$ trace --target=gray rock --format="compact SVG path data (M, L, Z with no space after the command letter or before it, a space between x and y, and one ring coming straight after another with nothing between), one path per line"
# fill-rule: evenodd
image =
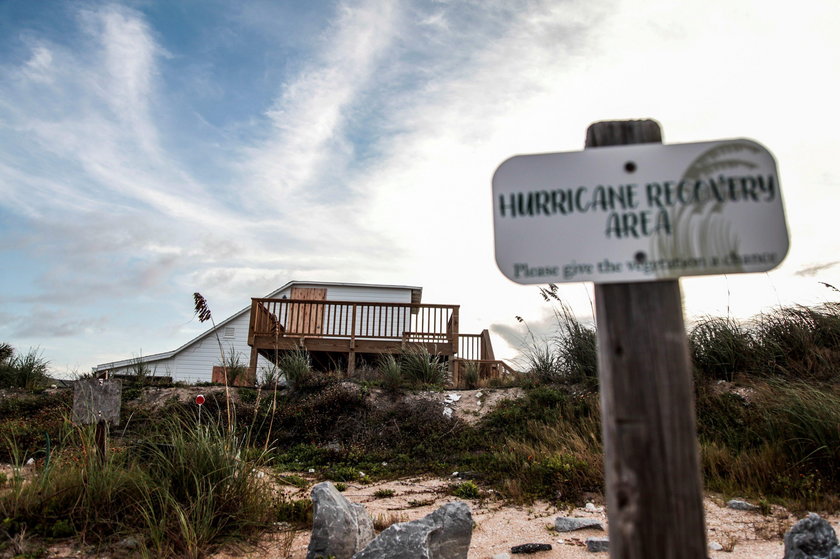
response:
M604 530L603 524L598 519L592 518L560 517L555 518L555 530L559 532L568 532L588 528L600 530Z
M737 510L748 511L754 511L759 509L759 507L742 500L732 499L726 503L726 506L731 509Z
M528 543L515 546L511 548L511 554L526 554L535 553L541 551L548 551L552 550L552 546L550 544L536 543Z
M796 523L784 537L785 551L783 559L840 559L840 546L835 531L828 522L816 514L810 513L807 517Z
M600 537L596 538L587 538L585 544L586 542L587 551L592 552L604 552L608 551L608 547L609 542L608 538L604 537Z
M497 553L499 554L495 554L490 558L493 559L511 559L510 554L506 553Z
M721 551L724 547L719 543L715 541L711 541L708 545L709 550L714 551Z
M332 557L336 559L349 559L357 552L365 547L374 537L373 523L363 506L351 503L329 482L324 482L314 486L311 493L313 502L313 527L306 558L313 559Z
M117 543L117 547L128 550L133 550L139 548L140 544L138 540L131 536L127 536L129 537L124 538Z
M467 559L471 538L473 522L469 508L465 503L456 502L447 504L422 519L409 522L395 524L389 527L360 552L353 556L353 559Z

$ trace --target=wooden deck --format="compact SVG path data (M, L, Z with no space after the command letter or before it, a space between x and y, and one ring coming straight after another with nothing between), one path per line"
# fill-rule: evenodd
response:
M463 334L459 332L459 306L403 303L386 303L292 299L252 299L248 340L251 349L251 366L255 367L258 354L274 362L281 352L302 348L312 353L339 354L345 356L348 376L353 376L358 355L372 357L378 354L401 353L412 348L423 347L432 354L442 356L448 363L452 382L456 387L461 383L466 362L475 361L479 367L485 369L485 376L493 374L493 362L499 371L504 371L505 364L495 361L488 330L484 330L481 334Z

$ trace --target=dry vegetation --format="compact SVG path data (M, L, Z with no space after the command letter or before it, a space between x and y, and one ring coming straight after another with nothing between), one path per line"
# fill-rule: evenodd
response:
M446 491L460 491L462 498L496 499L525 506L538 502L557 507L578 505L602 490L602 469L594 333L561 309L556 339L531 347L531 370L510 400L500 399L494 390L463 392L461 404L445 402L445 392L417 392L417 388L439 381L437 364L423 355L383 362L360 383L348 383L312 370L304 354L285 364L293 389L278 389L276 371L264 389L208 389L201 428L189 399L154 388L126 385L121 426L111 431L112 451L104 463L94 458L89 432L68 422L72 394L68 391L19 390L0 393L0 461L14 464L0 478L0 553L35 558L46 543L66 537L85 545L112 547L134 541L133 554L151 557L202 557L234 540L246 542L282 527L307 525L312 506L304 495L266 489L266 481L276 480L298 491L316 477L354 488L423 473L448 479L455 470L469 476ZM689 333L696 374L698 425L705 487L723 497L748 497L767 513L748 537L779 536L789 520L772 516L779 504L793 510L838 511L840 478L840 397L837 366L840 362L840 307L831 305L814 309L786 308L745 325L718 318L699 321ZM420 496L404 510L383 513L380 525L426 509L432 498ZM736 545L747 537L721 528L721 545ZM389 502L388 487L381 487L376 501ZM4 357L4 372L20 364ZM444 413L446 405L457 409L451 416ZM275 538L286 538L286 527Z

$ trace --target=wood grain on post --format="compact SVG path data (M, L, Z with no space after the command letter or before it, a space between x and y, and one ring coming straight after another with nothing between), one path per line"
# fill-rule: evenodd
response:
M703 559L707 558L702 489L699 464L692 376L678 280L648 282L595 284L598 349L610 556L614 559ZM586 148L643 143L662 143L660 124L650 120L593 123L587 131Z

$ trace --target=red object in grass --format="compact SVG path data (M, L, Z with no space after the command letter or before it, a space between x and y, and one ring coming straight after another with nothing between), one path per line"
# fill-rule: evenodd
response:
M195 399L195 403L200 406L204 404L205 402L205 398L203 395L199 394L200 395L197 395Z

